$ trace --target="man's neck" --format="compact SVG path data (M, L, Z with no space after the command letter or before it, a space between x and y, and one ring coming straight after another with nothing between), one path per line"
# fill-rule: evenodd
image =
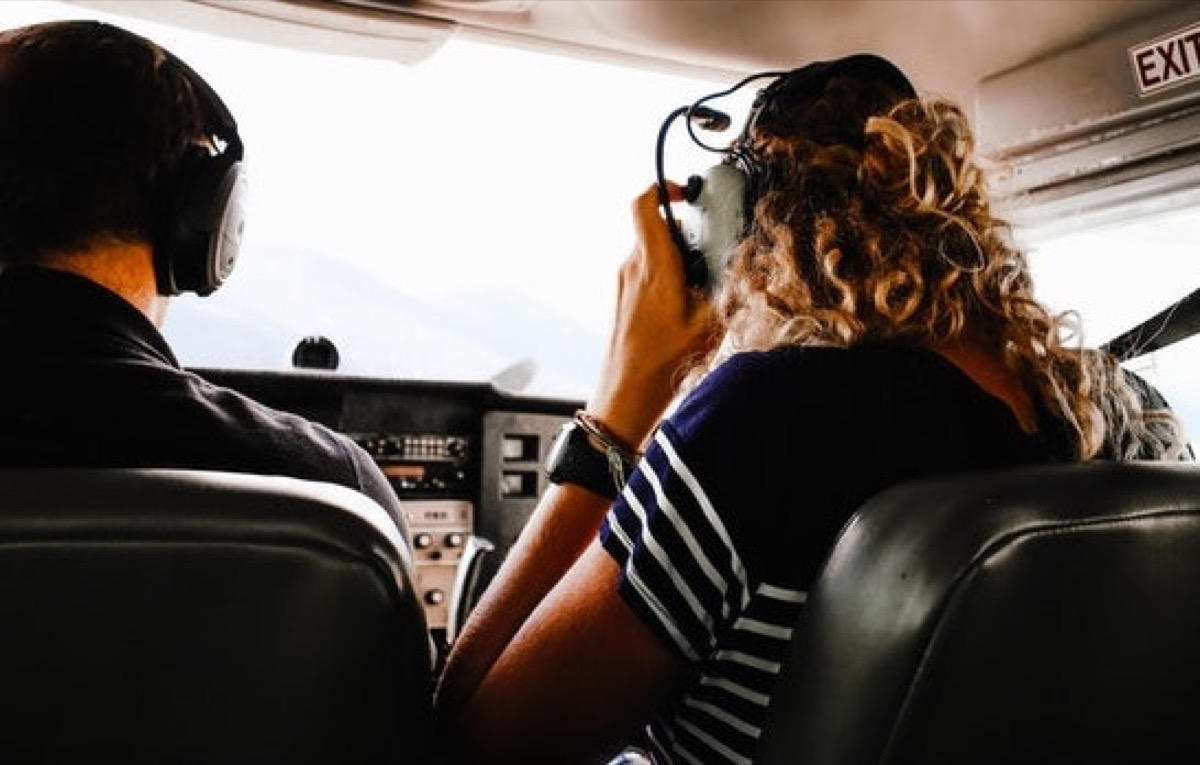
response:
M40 263L44 267L77 275L90 280L120 296L144 314L157 327L161 327L166 312L167 298L158 295L151 248L146 244L107 243L84 250L53 255Z

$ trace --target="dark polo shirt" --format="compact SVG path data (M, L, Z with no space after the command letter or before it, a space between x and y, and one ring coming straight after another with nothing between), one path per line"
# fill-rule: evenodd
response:
M181 367L163 337L143 314L119 296L81 277L42 269L9 266L0 277L0 467L157 467L208 469L303 478L346 485L376 500L396 521L403 535L407 532L398 500L372 459L348 438L296 415L273 410L234 391L213 385Z

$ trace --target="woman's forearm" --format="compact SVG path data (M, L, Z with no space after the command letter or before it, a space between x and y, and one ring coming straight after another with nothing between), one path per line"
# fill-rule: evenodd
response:
M610 504L608 499L576 486L569 484L550 488L543 496L531 518L467 622L462 633L453 646L438 688L435 704L439 718L448 723L460 716L474 692L530 614L596 537L602 519Z

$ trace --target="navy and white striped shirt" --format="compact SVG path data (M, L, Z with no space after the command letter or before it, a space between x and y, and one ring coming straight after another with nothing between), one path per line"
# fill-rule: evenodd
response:
M840 529L863 500L897 480L922 474L1066 458L1069 444L1055 428L1031 436L1023 433L1006 405L986 393L943 357L919 348L880 345L848 350L795 348L735 355L707 377L660 426L646 454L604 523L600 542L622 567L621 594L639 616L697 670L684 695L649 723L643 742L657 763L751 763L781 661L811 584Z

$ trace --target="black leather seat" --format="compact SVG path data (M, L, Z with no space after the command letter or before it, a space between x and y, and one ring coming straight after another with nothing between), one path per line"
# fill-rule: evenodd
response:
M407 545L381 507L344 487L293 479L198 471L194 470L0 470L0 762L311 763L432 762L430 733L431 655L424 615L414 591Z
M843 533L807 603L772 703L756 763L1137 763L1200 762L1200 471L1196 464L1092 463L1009 471L909 484L872 499Z

